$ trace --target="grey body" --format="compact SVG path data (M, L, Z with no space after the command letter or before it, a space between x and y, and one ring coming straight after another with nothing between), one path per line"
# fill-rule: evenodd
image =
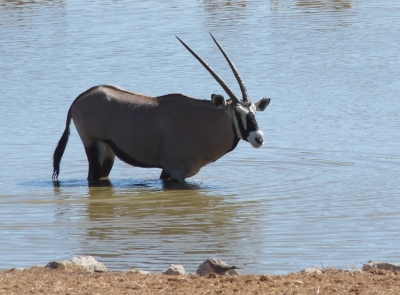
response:
M127 91L114 86L97 86L79 96L71 106L71 116L87 153L98 153L98 165L102 166L114 160L114 153L122 160L132 165L142 167L161 168L171 178L175 180L183 180L196 174L204 166L216 160L235 148L239 139L234 133L232 119L227 113L220 109L216 109L210 101L194 99L180 94L174 94L158 97L151 97ZM108 177L107 172L100 177ZM90 180L97 178L89 175Z
M181 181L196 174L204 166L215 161L235 148L240 139L247 141L254 147L259 148L264 143L264 134L259 130L255 117L256 111L264 111L271 99L265 98L255 103L249 101L246 89L235 67L217 41L212 37L228 62L239 84L243 96L240 100L213 70L182 41L178 39L210 73L227 93L230 99L226 101L222 95L211 94L211 101L195 99L181 94L171 94L158 97L153 97L127 91L115 86L105 85L93 87L77 97L69 109L64 132L56 148L53 158L53 179L57 180L60 169L60 162L67 144L71 120L73 120L86 152L89 164L88 181L94 181L108 177L116 156L130 165L142 167L163 169L159 178Z

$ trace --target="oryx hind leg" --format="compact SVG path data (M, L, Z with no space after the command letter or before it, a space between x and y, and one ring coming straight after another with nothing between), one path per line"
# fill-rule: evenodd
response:
M103 160L106 148L106 143L103 142L98 140L94 140L89 144L85 143L85 149L88 160L89 167L88 178L89 181L96 181L100 179L102 174L102 168Z
M115 154L112 150L108 144L106 144L106 145L103 158L100 177L103 178L108 178L109 175L114 163L115 158Z

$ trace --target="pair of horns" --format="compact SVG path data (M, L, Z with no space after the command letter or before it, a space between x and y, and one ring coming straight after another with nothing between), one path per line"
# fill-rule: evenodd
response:
M201 58L187 45L178 37L176 37L194 57L202 64L222 87L228 95L235 103L239 103L241 101L233 92L228 86L215 72L205 61ZM226 53L211 33L210 34L214 41L224 56L228 63L240 87L242 94L242 101L249 101L247 91L245 86L235 66Z

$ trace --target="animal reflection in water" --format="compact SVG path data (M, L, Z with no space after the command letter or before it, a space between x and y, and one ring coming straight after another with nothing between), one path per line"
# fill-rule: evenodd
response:
M181 40L177 37L185 47L209 72L225 91L229 98L227 101L222 95L212 94L211 101L195 99L181 94L170 94L157 97L152 97L124 90L116 86L104 85L93 87L79 95L72 104L68 112L65 130L55 150L53 158L53 180L57 180L60 172L60 163L68 140L70 123L72 118L83 143L89 163L88 181L95 182L108 176L114 163L115 155L123 161L133 166L162 169L160 178L165 180L182 181L198 173L202 167L215 161L236 147L240 139L247 141L254 147L259 148L264 142L264 134L259 128L255 117L256 111L264 111L271 100L267 97L255 103L250 101L244 84L233 63L213 36L211 36L229 64L241 89L242 99L238 98L221 78L194 52Z

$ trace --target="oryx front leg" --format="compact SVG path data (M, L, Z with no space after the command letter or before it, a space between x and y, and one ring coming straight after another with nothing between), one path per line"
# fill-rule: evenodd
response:
M165 180L169 178L171 181L178 182L184 182L186 178L196 175L200 169L200 168L195 165L192 163L185 161L185 159L180 159L182 160L178 160L175 164L175 162L169 165L165 165L163 170L160 176L161 179L165 179ZM177 166L176 163L180 163Z
M102 142L98 140L96 140L87 145L85 143L85 149L88 160L89 167L88 178L89 181L96 181L100 179L102 175L102 169L103 159L105 152L106 147L106 143Z
M171 179L171 176L163 169L161 173L159 178L162 180L167 180Z

